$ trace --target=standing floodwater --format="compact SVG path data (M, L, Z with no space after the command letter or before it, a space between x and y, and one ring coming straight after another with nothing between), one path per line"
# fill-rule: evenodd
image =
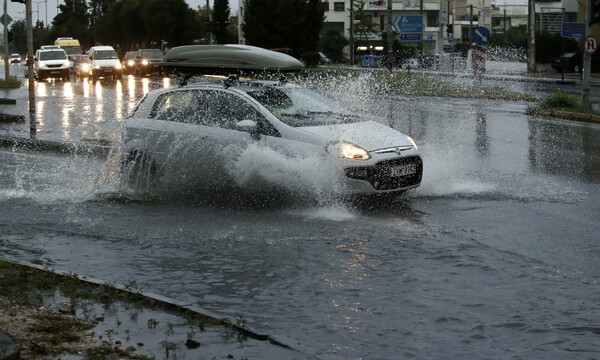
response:
M102 159L1 150L0 165L0 252L6 257L26 260L119 284L135 281L140 288L248 321L250 325L276 335L314 358L355 359L518 358L573 359L598 357L600 249L598 243L600 205L600 126L547 120L524 116L525 103L405 97L395 97L372 112L393 112L388 124L414 137L424 157L423 185L399 198L376 198L353 201L324 196L319 188L299 199L240 192L211 197L163 197L132 201L119 195L116 167ZM277 180L290 187L304 186L318 175L307 170L293 172L289 162L281 161L282 169L259 167L236 168L236 176ZM269 157L259 149L250 149L253 156Z

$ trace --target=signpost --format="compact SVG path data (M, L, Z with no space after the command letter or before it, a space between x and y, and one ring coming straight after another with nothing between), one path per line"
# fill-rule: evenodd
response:
M474 30L473 35L473 41L478 45L479 45L483 46L488 44L490 39L490 32L487 28L483 27L478 27Z
M397 35L395 38L402 42L417 42L422 41L422 34L420 33L404 33Z
M562 24L562 38L577 38L584 37L586 29L585 28L585 23L569 22L565 22L563 23Z
M423 33L423 15L399 15L394 19L393 23L393 27L396 32L401 33Z
M598 40L592 35L590 35L585 38L583 47L586 54L592 55L596 53L598 49Z

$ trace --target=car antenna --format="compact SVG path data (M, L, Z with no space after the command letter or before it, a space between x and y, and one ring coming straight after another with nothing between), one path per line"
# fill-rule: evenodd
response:
M239 75L235 74L230 74L226 80L224 80L224 84L226 88L230 87L231 86L236 82L239 80Z

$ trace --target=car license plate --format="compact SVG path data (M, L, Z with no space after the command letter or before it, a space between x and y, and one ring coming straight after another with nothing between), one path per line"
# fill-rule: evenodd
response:
M59 71L51 71L50 74L58 74L61 72Z
M415 164L406 164L402 165L399 165L393 166L389 168L389 176L392 177L399 177L409 175L416 173L417 169L417 165Z

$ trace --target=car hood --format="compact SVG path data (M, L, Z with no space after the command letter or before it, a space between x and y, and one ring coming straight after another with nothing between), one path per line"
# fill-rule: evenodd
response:
M314 135L324 138L328 141L346 141L362 147L368 151L372 151L390 147L413 145L412 142L402 133L382 124L372 121L347 124L343 124L305 127L299 128L300 129Z

